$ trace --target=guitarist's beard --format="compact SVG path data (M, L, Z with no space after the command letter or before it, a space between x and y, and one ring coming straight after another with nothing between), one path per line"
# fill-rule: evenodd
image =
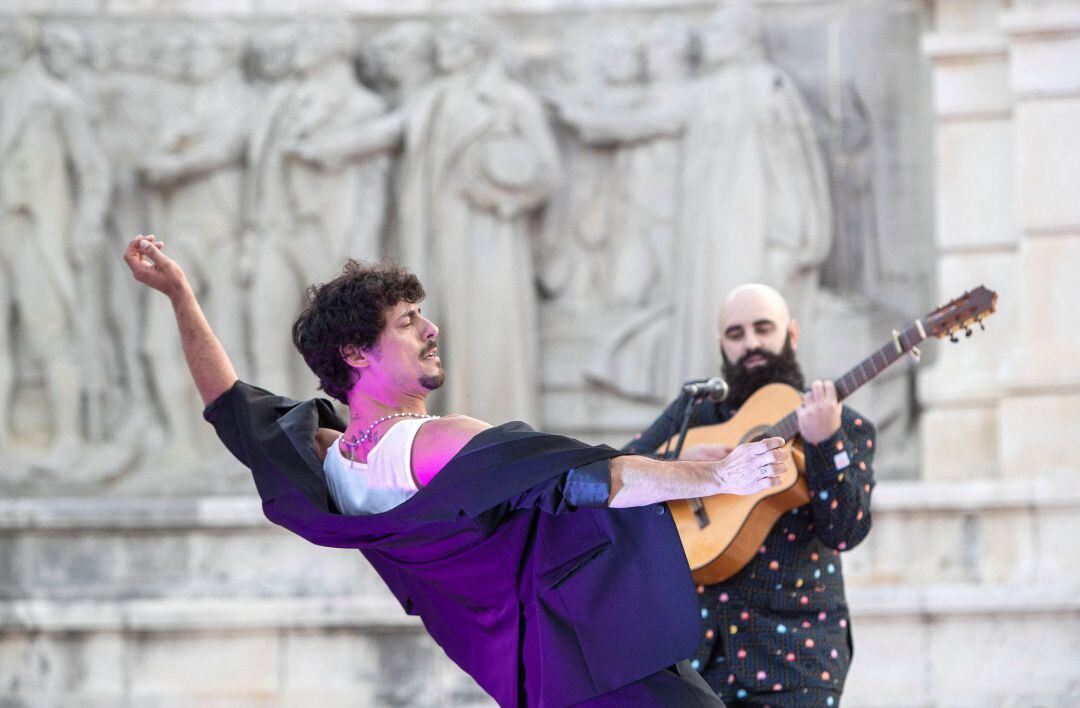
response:
M722 374L729 386L729 394L725 402L737 411L753 393L763 386L772 383L781 383L789 385L801 392L805 389L804 376L798 363L788 335L780 354L775 354L761 348L749 351L734 363L730 362L725 354L721 351L723 359ZM765 358L765 363L751 369L746 368L745 363L748 358L755 355Z

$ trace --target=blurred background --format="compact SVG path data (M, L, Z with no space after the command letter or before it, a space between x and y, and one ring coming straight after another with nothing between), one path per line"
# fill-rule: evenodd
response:
M714 310L733 285L762 281L782 289L803 329L799 358L807 376L837 378L909 324L981 283L1000 294L996 313L971 335L924 343L921 364L901 360L850 399L878 428L873 532L844 558L856 653L843 699L848 706L1080 706L1080 467L1066 444L1080 419L1080 198L1080 3L1033 0L770 0L739 4L638 0L332 0L315 6L287 0L6 0L0 20L0 660L0 706L473 706L491 701L444 656L357 553L313 547L264 521L250 478L213 437L185 368L168 301L135 285L119 256L135 233L156 233L184 267L243 379L302 399L319 393L288 337L308 284L332 279L345 259L396 259L422 275L450 380L433 405L494 421L524 419L541 428L619 447L650 422L685 381L717 373ZM768 137L748 145L694 122L704 100L725 107L725 121ZM731 164L730 197L715 198L688 166ZM718 66L747 66L741 82L717 82Z

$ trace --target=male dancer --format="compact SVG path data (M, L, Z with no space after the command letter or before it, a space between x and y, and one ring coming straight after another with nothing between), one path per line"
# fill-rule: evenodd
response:
M718 584L697 588L702 603L703 637L692 663L728 705L837 706L851 659L850 621L845 600L840 552L856 546L870 530L870 495L874 485L873 466L874 427L850 407L840 406L832 381L813 381L797 414L806 460L806 478L812 501L779 518L754 559L736 575ZM736 288L727 298L720 314L719 340L725 377L732 390L725 403L697 405L690 427L726 422L760 386L779 381L803 391L804 378L795 357L801 330L780 293L768 286L752 284ZM667 439L688 403L684 394L625 449L637 453L652 453ZM683 450L682 459L723 459L731 450L722 446L699 445Z
M788 458L778 437L738 447L721 462L661 462L538 432L519 422L495 426L458 414L424 423L402 456L418 491L385 512L356 516L337 514L341 498L328 493L321 461L329 454L346 456L374 474L395 426L405 419L426 417L425 396L445 378L437 347L438 328L418 309L425 292L416 277L401 268L348 263L338 279L309 289L309 308L294 322L293 340L327 392L350 406L350 423L339 421L326 400L292 401L241 382L205 318L180 266L163 253L161 241L141 236L131 240L123 256L136 279L170 297L187 362L207 408L204 413L230 451L252 470L267 518L321 545L361 549L408 613L419 615L433 638L502 705L722 705L684 661L696 644L701 619L678 537L663 501L717 493L749 494L776 484Z

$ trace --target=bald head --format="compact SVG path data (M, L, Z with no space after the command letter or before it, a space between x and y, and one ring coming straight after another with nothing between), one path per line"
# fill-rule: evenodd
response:
M792 318L786 301L778 291L766 285L753 283L737 287L726 298L721 309L719 321L719 338L722 351L729 362L736 362L748 352L758 349L762 349L778 355L782 350L786 339L790 335L792 349L797 348L799 335L798 323ZM757 364L752 356L746 363L750 369Z

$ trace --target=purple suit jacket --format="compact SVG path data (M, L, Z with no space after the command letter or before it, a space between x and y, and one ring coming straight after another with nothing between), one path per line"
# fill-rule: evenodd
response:
M313 442L317 427L345 428L325 398L298 403L239 381L203 412L227 448L252 471L267 518L318 545L360 549L408 613L419 616L436 643L502 705L562 706L581 702L641 679L690 656L698 641L700 615L690 574L674 524L664 505L627 509L606 509L610 458L623 453L604 446L593 447L567 437L538 433L523 423L508 423L477 434L426 487L396 508L374 516L339 515L328 492Z

